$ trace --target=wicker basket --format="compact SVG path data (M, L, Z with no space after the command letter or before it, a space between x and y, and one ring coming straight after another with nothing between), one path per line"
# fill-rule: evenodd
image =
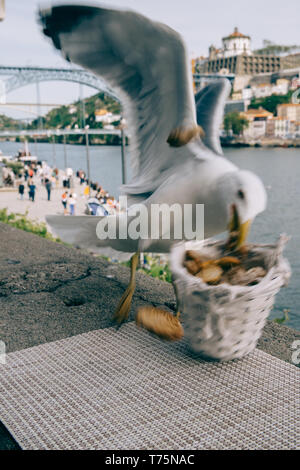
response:
M177 306L180 312L184 328L184 333L192 350L206 357L222 360L229 360L243 357L252 351L256 345L274 302L274 297L281 287L287 283L291 273L289 263L282 255L283 248L288 239L283 234L276 245L251 245L249 253L249 267L261 265L268 272L257 285L249 286L231 285L224 283L214 286L204 283L202 279L191 275L183 265L186 249L192 249L215 258L221 257L222 242L214 242L210 241L181 243L173 246L171 253L170 261L177 301Z

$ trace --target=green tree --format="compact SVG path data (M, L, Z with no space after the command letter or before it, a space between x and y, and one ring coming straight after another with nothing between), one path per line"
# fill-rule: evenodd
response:
M6 167L11 168L15 175L19 175L21 172L24 166L22 162L10 162L5 159L3 162L4 164L5 162Z
M0 117L0 130L17 130L20 128L20 124L23 128L27 126L26 125L23 121L11 118L7 116L1 114Z
M81 107L82 106L80 101L76 101L73 105L64 105L53 109L43 116L43 127L47 129L52 128L64 128L68 127L73 128L77 125L79 128L81 125L81 116L82 112ZM104 108L113 113L117 114L121 114L121 107L120 103L114 100L109 96L102 93L97 94L85 99L85 117L86 124L90 125L91 128L102 128L102 123L96 123L94 114L96 109ZM29 127L29 128L34 129L38 126L38 119L34 119ZM0 128L1 126L1 115L0 117ZM72 112L71 108L76 108Z
M277 105L281 104L288 103L290 102L293 91L289 91L286 95L277 95L273 94L264 98L258 99L252 99L251 104L250 102L249 108L256 109L260 108L261 107L272 113L276 116L277 110Z
M243 130L248 127L249 123L247 119L243 117L237 112L233 112L226 114L224 120L224 128L228 136L230 130L233 134L234 135L238 136L242 134Z

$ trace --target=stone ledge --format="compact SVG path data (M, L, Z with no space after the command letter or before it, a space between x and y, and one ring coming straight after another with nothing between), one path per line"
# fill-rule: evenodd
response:
M111 319L115 308L129 280L129 268L112 263L101 257L95 257L82 251L46 240L42 238L0 223L0 260L1 264L0 281L0 297L1 313L0 317L1 337L6 343L8 352L22 349L46 342L53 341L95 329L112 326ZM133 306L129 320L133 320L139 306L149 304L175 310L175 298L172 286L142 273L137 273L137 289L133 299ZM300 332L278 324L268 321L258 345L260 349L290 363L292 353L291 344L296 339L300 339Z

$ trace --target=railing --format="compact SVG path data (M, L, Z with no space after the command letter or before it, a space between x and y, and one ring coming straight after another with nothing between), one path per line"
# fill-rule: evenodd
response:
M25 136L31 137L48 136L73 135L119 135L121 138L122 130L118 129L114 129L110 130L106 129L34 129L30 130L6 130L0 131L0 137L27 137Z

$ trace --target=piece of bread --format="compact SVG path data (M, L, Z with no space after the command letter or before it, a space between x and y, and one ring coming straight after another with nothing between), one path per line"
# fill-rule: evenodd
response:
M182 338L184 334L183 328L178 318L171 313L167 311L157 308L149 306L139 308L136 318L136 323L137 325L146 329L151 332L163 339L171 341L176 341Z

